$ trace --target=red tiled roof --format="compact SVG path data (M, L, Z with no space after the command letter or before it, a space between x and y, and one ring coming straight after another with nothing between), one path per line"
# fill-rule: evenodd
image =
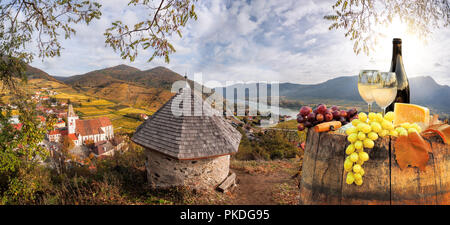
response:
M62 133L58 130L53 130L51 131L50 131L49 135L55 135L60 134Z
M96 118L99 120L102 127L111 126L112 124L109 118L107 117L98 117L100 118Z
M74 140L78 140L78 139L75 134L68 134L68 136L71 140L76 141Z
M88 120L76 120L76 133L78 133L82 135L83 136L99 134L103 134L105 132L100 128L103 127L110 126L111 124L109 118L105 117L101 117L99 118Z
M37 117L43 122L47 121L46 120L46 118L42 116L38 115Z
M21 129L23 125L22 123L17 123L19 124L14 124L13 127L17 130L21 130Z

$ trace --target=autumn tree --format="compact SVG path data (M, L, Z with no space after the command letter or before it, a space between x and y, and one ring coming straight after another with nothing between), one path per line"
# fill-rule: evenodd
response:
M1 202L6 204L21 202L19 198L32 198L34 188L28 186L35 183L27 181L23 174L27 174L40 161L45 159L48 153L40 144L48 131L52 128L53 120L47 119L46 126L41 126L40 120L36 120L37 112L26 91L22 88L26 80L25 71L27 67L27 63L31 63L36 56L42 59L49 57L59 56L62 48L59 37L70 38L76 33L72 26L77 23L88 23L101 15L99 4L89 1L63 0L14 0L14 1L0 1L0 80L4 91L13 97L9 103L17 108L22 127L10 125L12 108L6 106L1 108L0 119L0 192Z
M450 23L450 3L446 0L391 0L387 1L381 0L337 0L333 6L334 14L323 17L332 22L330 29L343 29L345 32L345 36L354 42L354 51L357 55L362 51L368 54L377 44L379 38L385 36L376 28L380 26L387 26L391 24L394 18L398 18L403 23L407 25L407 31L418 36L420 38L426 40L427 36L432 33L433 28L447 27Z
M106 44L111 47L120 54L123 59L128 59L133 61L141 50L153 49L153 54L148 61L152 60L156 57L163 57L168 64L169 60L169 55L177 51L170 42L170 38L175 34L182 38L182 29L190 19L197 19L194 4L197 0L158 0L154 1L146 0L131 0L128 5L136 7L144 8L148 14L145 19L135 24L125 24L119 20L112 23L111 27L107 29L104 34L106 38Z

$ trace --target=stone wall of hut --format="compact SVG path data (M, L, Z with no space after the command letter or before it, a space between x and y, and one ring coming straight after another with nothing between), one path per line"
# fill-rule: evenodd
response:
M157 188L166 188L174 186L187 186L192 188L203 189L214 188L222 182L227 177L229 173L230 159L229 155L212 158L193 160L178 160L164 155L155 151L146 150L147 161L146 162L146 166L148 181L151 186Z

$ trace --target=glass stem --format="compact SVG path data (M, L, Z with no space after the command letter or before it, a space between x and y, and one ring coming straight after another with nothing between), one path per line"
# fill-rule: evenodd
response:
M386 107L385 107L381 110L383 110L382 113L384 118L385 114Z
M372 103L368 103L368 113L372 112L371 111L371 109Z

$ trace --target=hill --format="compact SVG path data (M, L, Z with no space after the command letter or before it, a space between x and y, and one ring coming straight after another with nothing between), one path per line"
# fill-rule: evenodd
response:
M173 82L185 79L182 76L164 67L157 67L149 70L143 71L136 68L125 65L119 65L113 67L107 68L86 73L87 74L78 75L66 78L59 77L58 79L77 90L84 92L90 95L110 100L122 104L140 108L145 108L151 110L156 110L169 99L174 94L170 92Z
M282 100L300 101L304 104L317 104L321 102L327 104L333 104L334 101L337 104L345 104L349 105L354 104L363 106L365 104L359 94L357 87L358 76L344 76L331 79L322 83L310 85L287 83L281 83L279 87L279 93ZM447 85L440 85L435 82L433 78L428 76L424 77L409 77L411 97L411 103L429 107L436 113L450 114L450 106L448 103L448 99L450 99L450 87ZM242 85L235 85L231 87L242 87ZM248 85L245 87L249 87L252 85Z
M26 75L28 80L37 79L41 79L58 83L63 84L62 82L56 79L52 76L51 76L47 73L37 68L33 67L29 65L26 65L26 69L25 74Z

